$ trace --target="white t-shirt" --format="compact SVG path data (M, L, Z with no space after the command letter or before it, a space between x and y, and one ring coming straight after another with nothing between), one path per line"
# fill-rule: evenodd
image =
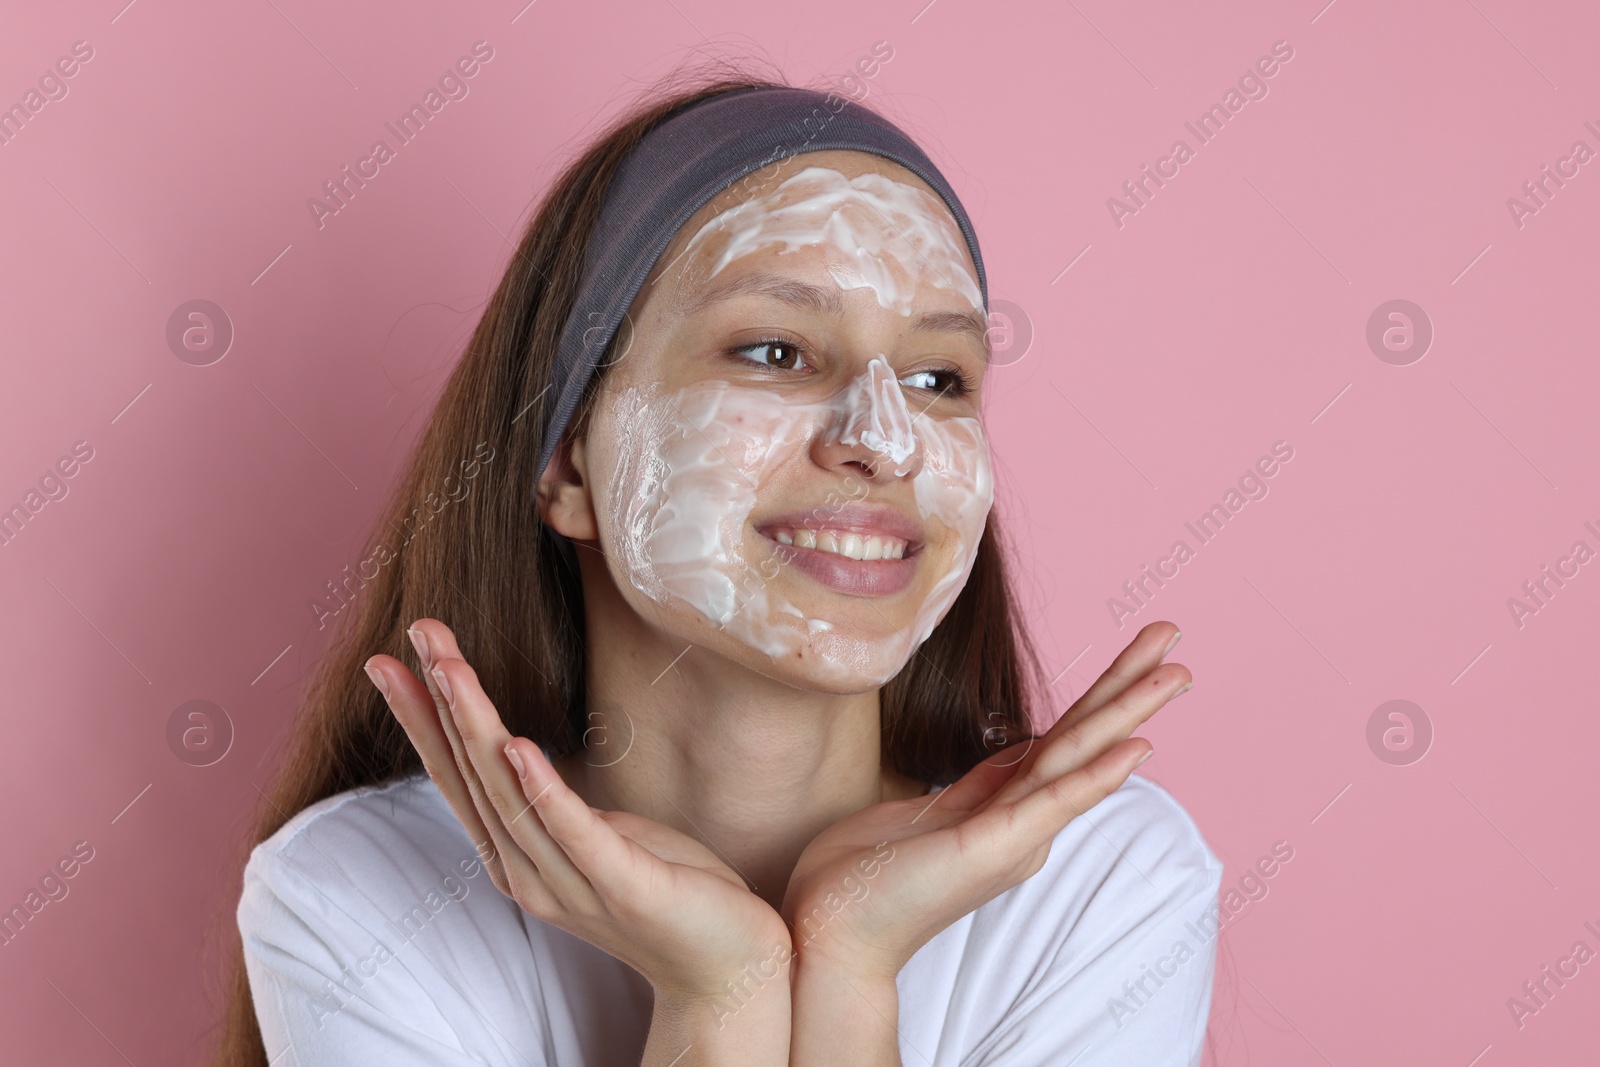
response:
M430 778L422 775L349 791L311 805L252 851L237 912L249 981L269 1060L277 1067L562 1067L639 1064L648 1029L653 994L641 974L595 947L528 914L491 884L465 831ZM1111 1067L1197 1067L1212 995L1220 864L1183 808L1160 786L1137 776L1058 834L1043 869L939 933L914 954L898 976L900 1056L906 1067Z

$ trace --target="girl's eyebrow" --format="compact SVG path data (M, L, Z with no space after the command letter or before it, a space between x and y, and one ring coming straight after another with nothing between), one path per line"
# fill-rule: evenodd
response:
M717 303L742 295L767 296L803 310L838 316L845 314L844 295L836 288L824 287L770 272L751 272L714 282L693 298L680 298L677 309L684 315L695 314ZM913 319L912 328L920 331L970 334L983 350L988 352L988 323L978 311L974 310L925 312Z
M840 316L845 310L844 297L838 289L821 287L793 278L768 272L753 272L722 279L706 287L697 298L679 300L679 310L686 315L697 313L712 305L740 295L765 295L801 309Z
M989 350L988 325L984 317L975 310L960 311L927 312L917 316L913 323L913 329L932 332L968 333L987 354Z

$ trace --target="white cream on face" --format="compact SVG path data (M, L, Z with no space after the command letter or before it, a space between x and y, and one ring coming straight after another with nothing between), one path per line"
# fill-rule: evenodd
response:
M671 392L656 386L629 386L612 396L605 414L618 443L608 488L616 558L633 586L663 606L686 604L733 638L775 660L802 656L810 673L828 684L879 686L897 674L959 594L971 569L994 495L987 443L979 419L914 415L887 361L879 356L834 395L818 402L797 403L776 391L712 380ZM759 494L781 467L820 441L861 447L873 453L879 472L912 477L913 497L933 549L918 567L942 567L911 621L897 632L855 633L825 606L804 612L775 588L781 567L770 543L749 525ZM723 234L728 242L710 273L777 240L786 250L819 244L829 245L829 273L842 288L870 287L881 305L909 316L917 287L929 283L963 292L981 312L981 295L964 265L965 244L940 200L924 191L869 172L850 180L835 171L809 166L764 197L737 205L705 224L688 245ZM815 528L826 529L828 508L868 494L858 481L854 496L838 493L812 503ZM846 597L817 584L813 605Z
M809 165L764 195L733 206L707 222L687 244L682 255L687 259L703 244L724 236L727 242L708 273L712 278L735 259L777 244L782 252L819 244L828 245L847 261L829 265L829 272L842 290L871 287L880 305L909 316L917 289L924 284L956 291L981 311L982 295L965 264L966 240L939 198L924 190L869 171L850 179L833 169Z
M633 585L660 604L685 603L729 635L775 660L811 650L811 668L832 682L854 679L878 686L896 674L953 602L969 574L992 500L993 486L986 441L980 423L974 418L918 419L914 433L924 461L912 482L918 513L951 531L953 553L909 625L887 637L869 639L837 626L824 608L811 616L775 591L773 581L781 569L770 545L748 525L760 490L785 461L854 418L847 396L858 383L827 403L798 404L776 392L711 381L673 392L651 387L629 387L615 396L608 414L621 439L610 484L619 560ZM815 501L811 524L826 530L828 509L853 499L844 492ZM842 596L819 587L819 597Z
M870 449L891 466L896 476L902 476L909 472L911 459L917 447L912 416L905 402L903 391L887 362L879 357L869 361L867 372L854 380L843 398L841 416L829 438L845 445L862 445Z

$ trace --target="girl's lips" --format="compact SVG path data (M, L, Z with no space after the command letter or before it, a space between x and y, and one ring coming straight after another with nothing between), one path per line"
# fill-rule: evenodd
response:
M917 565L915 553L901 559L857 560L832 552L773 542L774 554L783 565L790 565L820 583L847 595L870 597L890 596L903 591L913 580Z
M765 536L775 539L775 531L785 529L790 530L833 531L837 533L854 533L863 537L875 535L884 538L893 538L907 542L907 556L919 546L924 536L923 524L890 506L858 502L824 504L807 509L765 518L757 524L757 530Z
M849 595L871 597L892 596L905 590L914 578L924 535L922 524L891 506L854 501L829 504L766 519L758 524L755 531L772 543L773 553L782 564L790 565L827 587ZM856 559L869 544L886 555L897 554L902 558ZM844 537L853 538L850 554L826 550L845 547Z

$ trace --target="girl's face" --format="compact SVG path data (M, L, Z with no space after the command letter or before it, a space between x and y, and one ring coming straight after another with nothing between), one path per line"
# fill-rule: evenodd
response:
M673 643L698 645L790 685L839 693L865 692L893 678L941 619L967 580L992 501L992 478L978 401L987 361L986 320L970 256L954 218L928 186L895 163L864 153L833 151L794 156L770 179L737 184L697 212L674 239L634 305L575 461L583 468L598 545L625 604Z

